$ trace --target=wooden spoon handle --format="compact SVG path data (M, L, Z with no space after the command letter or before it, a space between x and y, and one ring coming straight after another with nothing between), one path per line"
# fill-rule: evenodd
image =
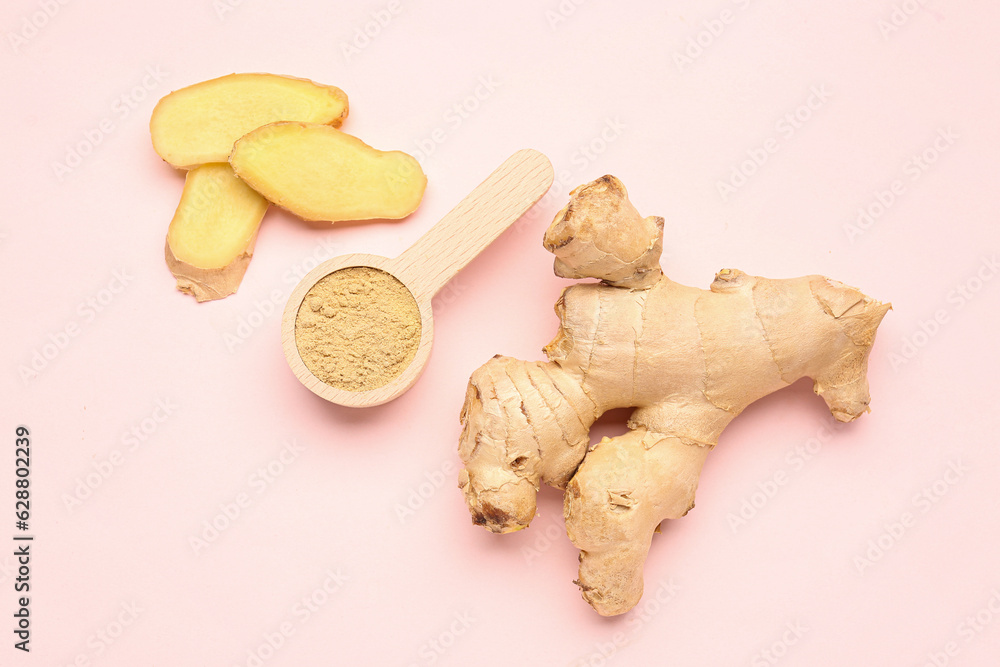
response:
M405 282L418 301L431 298L460 270L464 267L545 194L553 181L553 169L547 157L535 150L523 149L512 155L445 216L393 262L407 277Z

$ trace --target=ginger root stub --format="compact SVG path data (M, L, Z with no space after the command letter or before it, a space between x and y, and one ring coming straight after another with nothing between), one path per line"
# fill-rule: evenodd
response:
M249 264L260 223L268 207L267 201L238 178L227 163L211 163L188 170L180 202L168 229L165 252L167 264L177 281L178 290L192 294L200 302L224 297L236 291Z
M465 465L458 478L474 522L498 534L525 528L536 514L536 494L542 482L563 489L567 535L580 550L578 584L586 601L604 616L630 611L642 597L644 564L651 541L662 520L682 517L692 508L701 468L724 428L752 402L807 376L837 421L848 422L868 411L867 363L877 327L890 306L863 295L859 290L818 275L779 280L751 276L733 268L720 271L708 291L681 285L664 276L659 266L663 220L642 217L629 202L623 184L610 175L573 190L569 205L558 214L546 234L544 246L555 254L557 275L601 280L568 287L555 306L561 327L545 350L549 362L523 361L497 355L472 374L461 416L460 455ZM590 426L608 409L633 407L627 434L603 440L588 452Z
M421 319L418 305L406 286L390 274L372 267L357 266L340 269L322 278L307 293L300 305L295 324L295 341L302 361L314 376L329 385L346 391L361 392L381 387L398 377L414 359L421 339Z

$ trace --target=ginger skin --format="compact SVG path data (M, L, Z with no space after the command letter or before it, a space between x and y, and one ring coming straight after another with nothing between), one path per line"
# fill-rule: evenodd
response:
M879 322L890 308L853 288L818 275L772 281L727 268L719 272L708 291L681 285L661 274L662 218L642 218L628 200L624 185L610 175L573 190L570 202L545 233L545 247L556 255L555 270L559 276L602 280L568 287L555 306L561 328L544 350L549 362L523 361L497 356L473 373L461 415L463 429L458 450L465 465L458 478L475 523L499 534L527 527L535 513L535 497L541 482L564 489L564 516L569 537L581 551L578 584L585 599L603 616L622 614L635 607L642 595L644 565L653 534L664 519L680 518L692 508L702 464L727 424L754 401L807 376L836 419L847 423L868 410L867 360ZM634 407L626 435L603 440L588 451L590 426L608 409Z

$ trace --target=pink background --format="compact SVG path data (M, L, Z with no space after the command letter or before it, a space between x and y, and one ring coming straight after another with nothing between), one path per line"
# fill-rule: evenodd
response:
M1000 502L997 447L998 209L1000 10L995 3L826 2L803 7L753 1L675 2L312 2L213 0L137 3L8 0L0 11L4 100L0 273L4 294L0 543L13 545L14 428L32 428L32 653L13 650L13 546L0 546L0 664L80 665L691 665L996 665L1000 656ZM623 179L641 213L666 217L664 268L673 279L705 287L722 266L771 277L824 273L893 303L871 356L872 413L833 433L829 414L805 381L753 405L725 434L703 473L696 510L655 539L646 568L646 597L627 617L601 619L583 602L574 583L577 553L563 533L560 493L545 489L529 530L498 537L472 525L456 484L458 415L469 373L497 352L535 360L556 329L552 306L566 282L553 276L540 236L572 187L607 173ZM376 147L419 153L430 181L423 207L405 222L324 228L271 209L239 294L202 306L176 291L161 254L183 179L153 153L146 126L155 101L173 89L234 71L282 72L340 86L350 95L352 112L344 127ZM347 252L399 254L510 153L525 146L546 152L559 174L551 196L458 276L436 302L436 346L425 374L410 392L383 407L356 411L327 404L300 386L285 364L279 340L280 309L299 276L319 260ZM190 543L240 499L240 515L199 551ZM31 379L21 373L43 349L54 357ZM597 436L622 430L620 413L601 423ZM750 174L723 197L735 169ZM862 207L874 218L849 234ZM794 451L819 447L807 462Z

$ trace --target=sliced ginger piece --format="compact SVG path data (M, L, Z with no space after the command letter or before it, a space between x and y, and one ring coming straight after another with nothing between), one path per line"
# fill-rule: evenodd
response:
M230 163L239 177L271 202L307 220L336 222L345 220L396 219L406 217L418 207L426 186L426 177L416 159L400 151L381 151L369 146L359 139L326 125L297 122L277 122L254 130L237 141L230 157Z
M240 73L200 82L173 92L162 98L153 110L150 127L154 149L165 161L178 168L189 169L205 163L226 161L236 140L256 128L276 121L289 120L312 122L339 127L349 111L347 95L337 87L321 85L306 79L263 73Z
M167 265L176 279L178 289L194 296L199 302L223 298L235 292L241 282L251 258L259 226L268 206L267 201L239 179L228 163L207 163L188 171L179 205L168 229L165 251Z

